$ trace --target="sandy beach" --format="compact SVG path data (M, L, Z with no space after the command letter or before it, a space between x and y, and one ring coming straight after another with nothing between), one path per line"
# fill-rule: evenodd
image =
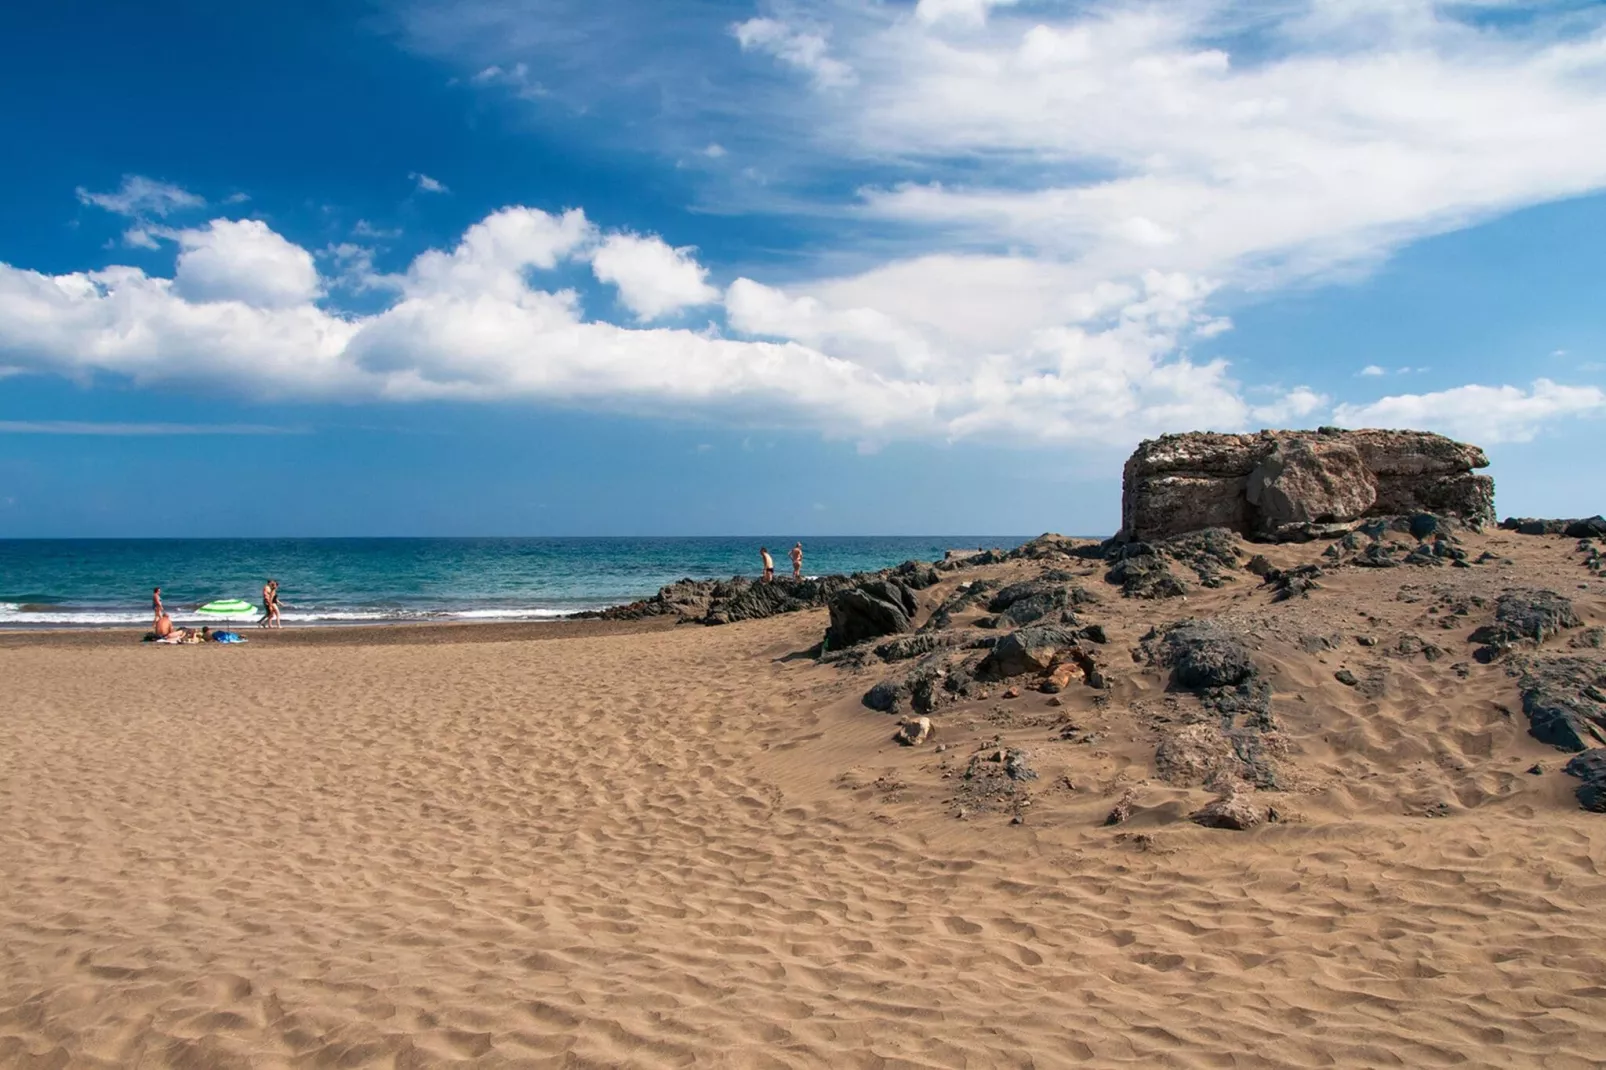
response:
M1434 601L1539 581L1571 595L1586 625L1606 621L1604 586L1579 569L1571 541L1494 533L1465 540L1512 562L1473 570L1338 570L1311 599L1275 605L1251 577L1164 603L1125 601L1090 575L1116 676L1109 691L988 697L943 711L934 747L898 748L892 719L859 703L879 669L820 664L806 655L826 627L823 610L719 627L591 624L288 631L237 647L151 648L124 632L5 635L0 653L0 1065L36 1067L779 1066L1595 1066L1606 1039L1606 818L1578 809L1561 753L1530 737L1506 666L1469 661L1465 626L1423 633ZM1158 779L1149 724L1169 700L1162 675L1127 656L1153 624L1191 614L1237 621L1270 673L1289 754L1281 820L1244 833L1202 828L1183 819L1210 793ZM965 757L996 740L1028 749L1040 774L1022 823L986 809L956 817L953 780ZM1428 634L1449 653L1438 660L1385 652L1402 632ZM1319 648L1304 635L1381 636L1378 647ZM1313 558L1319 546L1267 549L1280 565ZM1113 829L1102 818L1125 795L1135 814ZM1343 665L1376 684L1350 688L1332 678ZM985 572L1006 580L1027 566L1015 561Z

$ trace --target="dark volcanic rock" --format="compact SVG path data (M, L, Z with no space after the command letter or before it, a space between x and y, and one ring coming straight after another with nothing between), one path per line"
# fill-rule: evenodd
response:
M876 684L866 692L862 699L863 705L879 712L895 712L907 698L908 690L900 681L888 680Z
M589 611L575 615L580 618L615 620L637 620L663 616L674 616L685 622L719 625L741 620L755 619L821 607L838 590L853 584L858 579L840 576L825 576L814 579L796 580L782 576L769 585L741 577L724 580L680 580L663 588L651 598L599 611Z
M1244 556L1237 535L1224 528L1211 528L1167 538L1158 547L1165 555L1190 568L1197 574L1202 585L1209 588L1221 587L1227 578L1226 572L1237 570L1239 557Z
M912 618L918 604L913 592L896 580L876 578L836 592L829 602L830 624L825 637L826 646L836 650L872 638L910 631Z
M1263 577L1263 585L1272 587L1275 593L1273 600L1278 602L1296 598L1309 597L1309 591L1320 589L1321 585L1316 580L1324 574L1319 566L1312 564L1304 564L1285 570L1271 569Z
M1372 516L1431 513L1477 523L1492 520L1493 482L1473 472L1489 463L1480 449L1436 435L1411 431L1321 429L1317 431L1269 431L1246 435L1199 433L1169 435L1142 443L1126 464L1123 481L1123 532L1131 538L1150 539L1218 526L1247 535L1276 535L1280 527Z
M1514 531L1519 534L1536 536L1551 535L1563 535L1573 538L1589 538L1606 536L1606 519L1598 515L1594 517L1579 519L1537 518L1519 518L1507 517L1498 524L1502 529Z
M1183 596L1187 589L1170 570L1164 558L1147 544L1133 543L1121 549L1119 558L1106 575L1106 581L1121 586L1123 595L1130 598L1155 599Z
M1581 539L1590 538L1606 538L1606 517L1597 514L1596 516L1570 522L1562 533L1568 537Z
M904 636L875 647L875 654L884 661L890 662L904 660L925 655L942 648L956 645L961 641L961 637L957 635L927 632L915 635Z
M1530 734L1541 741L1567 751L1582 751L1598 745L1606 745L1606 706L1590 693L1606 682L1606 673L1598 663L1576 658L1561 658L1530 665L1520 680L1523 710L1530 722Z
M1576 796L1583 808L1595 812L1606 813L1606 750L1590 749L1570 760L1564 768L1567 774L1580 778L1583 782L1576 790Z
M904 586L912 590L922 590L936 584L940 578L933 564L922 561L907 561L892 570L891 576Z
M1176 683L1185 688L1235 687L1249 680L1256 672L1248 650L1237 637L1209 622L1185 621L1171 628L1165 635L1163 651L1164 660L1171 666Z
M1489 660L1507 651L1520 642L1526 641L1537 644L1567 628L1579 627L1582 622L1575 612L1570 600L1552 591L1537 589L1507 591L1497 599L1495 619L1492 624L1477 629L1471 636L1472 641L1486 644L1479 654L1483 660Z
M999 614L994 623L995 628L1016 627L1052 617L1064 619L1068 622L1073 607L1094 601L1093 597L1081 587L1050 579L1040 579L1011 585L996 593L988 603L988 611Z

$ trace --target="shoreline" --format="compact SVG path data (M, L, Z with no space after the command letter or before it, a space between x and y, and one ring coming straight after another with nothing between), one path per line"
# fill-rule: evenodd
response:
M666 617L631 621L559 618L524 621L343 622L328 624L305 624L283 629L261 629L251 626L228 628L245 636L249 645L306 646L428 645L458 643L528 641L635 634L672 630L680 624L676 619ZM0 629L0 649L44 647L98 648L135 646L167 649L165 645L141 642L150 627L68 626L32 628L20 627ZM203 649L220 645L204 643Z

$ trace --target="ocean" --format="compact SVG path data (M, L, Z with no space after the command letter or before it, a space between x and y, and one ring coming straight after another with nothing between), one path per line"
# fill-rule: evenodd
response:
M166 608L178 623L218 620L194 611L213 600L239 598L259 607L264 580L278 578L286 624L325 624L468 620L539 620L634 601L680 578L723 578L758 574L758 547L768 545L780 573L791 572L787 554L795 539L784 537L689 537L681 538L521 538L0 540L0 628L137 625L150 622L150 590L160 584ZM938 560L948 548L1015 547L1025 538L932 536L924 537L823 537L804 540L806 575L876 570L911 559Z

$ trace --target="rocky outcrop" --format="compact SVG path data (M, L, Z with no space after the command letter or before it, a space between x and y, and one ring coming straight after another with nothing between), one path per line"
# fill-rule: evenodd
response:
M1495 621L1474 631L1469 639L1486 645L1476 655L1480 661L1490 661L1522 643L1537 645L1567 629L1579 627L1582 623L1570 600L1552 591L1537 589L1507 590L1496 600Z
M1123 499L1123 533L1127 538L1154 539L1217 526L1249 536L1270 537L1329 522L1348 522L1371 516L1430 513L1476 523L1493 521L1493 480L1474 471L1489 464L1482 449L1425 432L1323 428L1317 431L1268 431L1244 435L1201 433L1169 435L1142 443L1125 465Z
M830 624L824 640L828 649L837 650L869 639L912 631L911 619L916 612L918 604L914 592L894 578L868 580L836 592L829 602Z
M800 580L785 577L766 584L743 577L735 577L729 580L702 580L684 579L666 586L649 598L599 611L588 611L575 614L576 619L639 620L661 617L676 617L680 622L717 625L822 607L840 589L862 581L862 577L847 577L837 575Z
M1507 518L1501 521L1499 527L1526 535L1561 535L1571 538L1585 539L1590 538L1606 538L1606 517L1598 515L1592 517L1576 519Z
M1606 749L1591 749L1570 760L1564 768L1566 774L1579 778L1582 782L1576 790L1576 797L1584 809L1599 813L1606 813Z
M1522 675L1520 683L1523 710L1530 723L1529 732L1534 738L1563 750L1579 752L1606 744L1606 674L1597 662L1575 658L1559 658L1530 665Z

